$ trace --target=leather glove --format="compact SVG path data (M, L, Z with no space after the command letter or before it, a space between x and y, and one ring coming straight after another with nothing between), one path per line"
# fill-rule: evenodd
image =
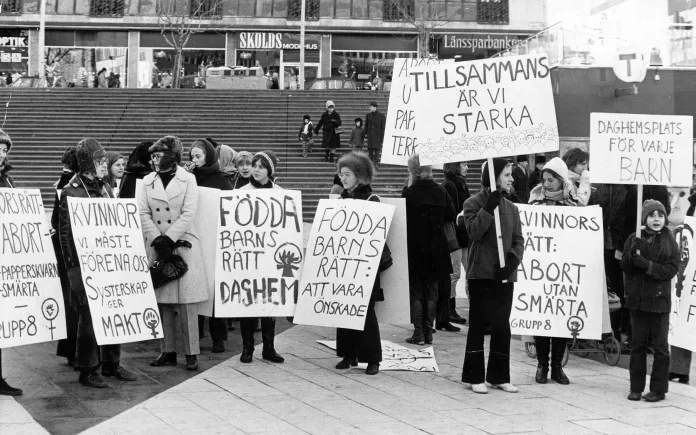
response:
M67 273L71 289L76 292L84 292L85 290L84 285L82 280L81 271L79 266L75 267L72 267L67 270Z
M520 262L518 258L512 253L508 253L506 257L505 264L504 268L498 267L495 276L495 280L507 280L512 273L517 270Z
M165 235L161 235L156 237L151 244L157 254L157 261L160 262L167 261L173 254L175 247L175 243L172 239Z
M642 239L638 238L636 238L632 241L630 251L632 255L636 255L636 251L640 250L644 250L646 246L646 242Z
M490 193L487 200L485 205L483 207L484 210L493 215L495 209L499 206L502 198L502 194L500 190L497 190Z
M646 259L641 255L634 255L633 258L633 263L636 268L644 269L646 270L648 269L650 265L650 261Z

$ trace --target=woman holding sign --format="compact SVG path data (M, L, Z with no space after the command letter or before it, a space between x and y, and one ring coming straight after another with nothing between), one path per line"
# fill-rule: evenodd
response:
M260 189L283 189L274 182L279 161L274 152L270 150L265 150L255 154L252 159L251 177L248 184L241 188L241 190ZM269 361L277 363L284 363L284 358L277 353L274 347L274 341L276 321L274 317L263 317L261 320L261 329L263 345L262 358ZM243 350L240 360L243 363L251 363L253 359L254 345L254 332L259 319L255 317L241 318L240 325L241 333L243 341Z
M194 176L178 165L182 161L183 147L179 139L174 136L165 136L153 144L149 149L154 172L147 175L143 180L143 188L139 195L138 200L145 244L150 265L168 260L175 254L180 256L188 267L188 271L178 279L170 281L155 289L164 334L164 338L160 340L161 354L149 364L152 366L177 365L176 346L176 318L181 322L186 359L187 370L198 370L197 356L200 352L196 303L207 299L207 283L198 236L193 222L198 206L198 189Z
M464 203L464 219L469 239L469 255L467 261L467 273L470 302L469 327L462 377L462 382L469 383L475 393L487 394L486 380L492 387L515 394L518 390L510 381L510 363L509 359L511 334L509 320L512 307L514 284L517 280L517 269L523 257L524 245L519 211L515 205L502 195L510 191L513 183L512 166L506 159L493 158L494 178L496 182L495 190L491 189L488 164L484 165L482 171L482 190ZM505 266L501 268L498 259L498 246L494 215L495 208L499 210L502 242L505 256ZM487 322L492 327L488 367L486 371L484 355L484 328Z
M530 194L529 203L533 205L566 206L583 206L582 199L578 196L575 184L569 177L569 172L565 162L556 156L543 167L541 174L541 184L533 188ZM550 362L551 370L551 379L562 385L568 385L569 381L562 368L564 354L566 350L568 339L561 337L549 337L535 336L534 340L537 354L538 365L535 378L536 383L544 384L548 382L549 364L549 351L551 355Z

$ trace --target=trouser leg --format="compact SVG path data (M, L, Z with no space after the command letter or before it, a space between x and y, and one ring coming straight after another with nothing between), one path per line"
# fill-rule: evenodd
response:
M551 363L552 367L562 367L563 360L567 345L568 339L560 337L555 337L551 339L552 350L551 348Z
M221 318L209 317L208 319L211 338L213 342L224 341L228 340L228 333L226 325L226 318Z
M274 347L275 327L276 321L275 317L262 317L261 320L262 335L263 349L264 352L270 352L275 350Z
M651 334L653 338L654 359L650 381L650 391L663 394L668 392L668 381L670 361L670 357L668 340L669 322L669 313L650 313L653 320L651 323Z
M240 328L242 337L243 347L246 350L253 352L254 348L254 330L257 322L257 318L254 317L250 318L240 318Z
M411 320L414 326L414 337L419 338L424 338L423 324L424 326L423 315L423 304L422 300L411 300L411 308L410 312L411 316Z
M472 280L468 282L470 296L469 329L467 338L462 377L462 382L474 384L479 384L484 382L485 378L484 336L485 311L484 296L489 289L491 280Z
M645 313L637 311L631 311L631 322L633 330L632 332L631 349L629 366L630 382L630 390L633 392L643 392L645 388L647 365L647 344L650 333L650 329L648 324L649 320Z
M359 331L358 346L358 357L360 362L371 363L378 363L382 361L382 355L381 342L378 319L377 320L375 309L375 301L370 301L366 314L364 327L363 331Z
M549 369L550 358L549 357L551 345L551 337L534 336L534 340L536 351L538 365L544 368Z
M432 328L433 324L433 320L436 315L437 307L437 302L432 300L423 300L423 330L424 338L426 342L432 342L433 338Z
M99 353L99 349L93 327L91 313L87 305L78 308L79 317L76 348L75 367L81 371L90 371L97 370L100 364Z
M171 304L158 304L163 330L163 337L160 341L160 352L176 352L176 328L175 305Z
M178 309L182 330L184 346L186 355L196 355L200 354L200 348L197 311L195 304L179 304Z
M490 302L493 305L492 310L493 312L491 325L492 329L490 345L490 351L486 376L486 380L492 384L501 384L510 382L510 347L511 333L509 319L512 306L513 291L514 283L503 283L500 281L493 281L494 285L493 292L488 294Z
M450 254L451 263L453 271L450 275L450 298L456 298L456 287L459 280L461 276L462 262L462 255L463 249L458 249ZM450 310L454 307L450 306Z
M435 319L436 323L441 324L445 324L450 323L450 304L449 306L451 292L450 285L438 285L438 292L437 290L438 298L436 304L436 315ZM449 284L448 280L439 280L444 284ZM436 280L435 285L440 284Z

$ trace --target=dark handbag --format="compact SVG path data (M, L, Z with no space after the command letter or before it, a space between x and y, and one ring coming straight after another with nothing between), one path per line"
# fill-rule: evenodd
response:
M447 247L448 245L449 252L453 252L461 248L460 247L456 232L455 227L453 222L446 222L444 225L444 231L447 242Z
M150 269L150 273L154 288L156 289L161 287L169 282L176 280L184 276L184 274L188 271L188 267L185 261L178 255L172 255L166 260L161 262L156 260Z
M344 131L342 127L343 126L337 126L339 127L335 127L334 132L336 134L340 134L344 133Z

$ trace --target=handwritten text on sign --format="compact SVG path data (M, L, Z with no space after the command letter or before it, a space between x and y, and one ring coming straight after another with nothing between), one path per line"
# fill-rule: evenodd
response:
M295 311L304 255L302 250L303 238L301 191L275 189L237 190L231 192L220 192L219 215L215 281L215 317L251 317L292 316Z
M696 229L696 217L686 217L683 226L675 229L675 237L681 252L681 260L678 272L672 287L672 310L670 318L669 344L696 352L696 247L694 233Z
M418 109L418 122L413 129L416 145L422 163L428 164L475 160L490 157L498 157L554 151L559 149L557 125L548 64L546 55L527 55L411 68L408 73L412 89L409 102ZM407 153L408 148L388 151L398 154Z
M87 199L70 197L68 201L70 218L84 284L97 340L100 345L134 342L163 337L163 333L144 244L138 207L135 199Z
M683 186L690 186L692 182L693 148L693 116L674 116L602 113L591 113L590 148L590 167L592 171L592 181L602 183Z
M595 254L603 249L603 225L600 207L562 207L518 204L525 243L524 259L518 269L518 275L510 320L511 329L513 334L592 339L600 339L602 330L603 286L604 272L603 257Z
M46 217L39 190L0 189L0 226L1 230L0 265L0 348L57 340L66 337L65 310L54 250L49 234Z
M307 247L305 265L300 286L300 293L294 323L363 330L369 301L377 274L381 255L394 212L394 206L380 203L358 200L331 200L321 199L313 223Z

